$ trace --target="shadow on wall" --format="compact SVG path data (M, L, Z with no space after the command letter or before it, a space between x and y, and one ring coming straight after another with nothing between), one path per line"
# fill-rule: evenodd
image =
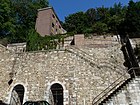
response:
M3 103L1 99L0 101L0 105L7 105L9 104L5 104L4 101Z

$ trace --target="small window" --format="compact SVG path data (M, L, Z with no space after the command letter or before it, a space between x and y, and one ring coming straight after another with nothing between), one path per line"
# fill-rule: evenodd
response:
M9 85L11 85L13 81L13 79L10 79L8 82Z
M61 26L59 25L60 30L61 28Z
M54 24L52 22L52 27L54 27Z
M55 18L54 14L52 14L52 17Z

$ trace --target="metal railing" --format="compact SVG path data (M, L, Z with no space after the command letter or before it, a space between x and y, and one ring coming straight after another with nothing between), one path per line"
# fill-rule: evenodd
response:
M114 91L115 91L115 89L119 88L125 81L126 79L125 79L121 81L119 81L120 79L126 75L126 73L125 73L122 75L116 80L111 84L103 91L93 99L92 105L97 105L107 97ZM133 67L129 69L128 72L133 71L131 73L135 75L133 76L137 76L135 74L135 71L133 70L140 69L139 67ZM131 78L132 77L128 78L127 77L127 80ZM111 89L109 88L112 87ZM112 86L113 84L113 88ZM117 84L117 82L118 82L118 83Z

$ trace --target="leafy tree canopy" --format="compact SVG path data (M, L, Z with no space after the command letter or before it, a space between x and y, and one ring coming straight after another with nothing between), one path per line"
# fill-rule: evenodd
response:
M37 9L47 7L48 5L48 0L0 0L0 20L3 20L1 21L0 22L0 36L1 38L6 37L8 39L9 43L16 42L20 42L27 41L27 36L29 32L29 30L34 29L35 29L35 24L37 12Z
M108 32L108 29L107 24L101 22L97 22L91 27L93 28L93 32L99 34L99 35L104 34Z
M87 19L85 14L83 13L85 12L78 12L73 14L72 14L65 18L65 23L63 25L65 29L69 32L75 31L73 32L77 33L83 33L83 31L87 24Z
M140 2L134 2L131 0L129 3L128 8L126 13L125 22L126 31L129 35L131 37L140 37L140 10L139 12L140 8Z
M128 5L129 6L122 6L121 3L116 4L115 3L113 7L108 8L104 7L104 6L96 8L92 8L88 9L86 12L78 12L65 17L65 22L63 23L63 27L68 31L66 32L79 33L95 33L99 34L110 33L118 34L128 33L130 37L140 37L140 1L138 2L134 2L131 0L130 1ZM30 47L29 48L33 50L37 49L46 48L42 46L47 43L44 41L41 42L40 40L46 40L48 41L53 39L49 38L40 38L38 33L34 32L35 30L35 24L37 12L37 9L46 7L50 4L48 4L48 0L0 0L0 42L5 43L3 44L17 42L22 42L26 41ZM42 47L34 48L33 44L34 45L37 45ZM35 34L35 36L32 35ZM32 45L33 48L31 48Z
M105 28L106 32L116 34L121 34L128 33L130 37L140 37L140 1L138 2L134 2L131 0L130 1L128 5L129 6L122 6L122 4L120 3L116 4L116 2L113 7L107 8L104 7L104 6L96 8L91 8L89 9L85 12L81 12L72 14L66 17L65 20L64 25L63 23L64 29L65 29L69 32L74 31L72 32L80 33L82 32L87 33L91 33L95 32L96 34L99 25L104 26L106 26L101 28ZM102 33L102 31L103 30L99 30L98 29L98 33Z
M14 32L14 27L15 27L13 15L13 12L10 10L13 9L11 5L11 4L10 0L0 0L0 38L6 37L6 35L7 35Z

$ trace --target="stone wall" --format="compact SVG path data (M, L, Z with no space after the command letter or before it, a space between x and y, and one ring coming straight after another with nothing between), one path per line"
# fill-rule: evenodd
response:
M14 59L15 61L15 55L17 55L11 52L6 48L4 46L0 45L0 85L1 83L0 88L0 99L3 100L3 97L4 99L6 93L8 92L10 88L8 84L9 80L11 79L10 75L13 69Z
M122 77L121 79L114 83L115 84L128 78L129 78L129 75L121 76L126 73L126 69L123 65L124 60L122 52L120 50L121 45L116 41L116 44L109 44L105 47L92 45L87 45L79 47L75 46L67 47L66 49L62 50L43 51L31 52L16 53L14 54L10 52L4 48L0 48L1 52L0 53L1 61L0 66L1 70L0 77L0 81L2 85L0 87L0 94L1 98L0 99L7 103L9 103L12 91L15 86L19 84L24 85L25 91L23 102L30 100L47 100L50 94L50 90L51 86L55 83L59 83L63 88L64 101L64 105L74 105L75 103L78 105L91 105L94 99L98 100L99 97L95 98L98 95L108 87L109 89L113 88L110 85L120 77ZM11 85L7 85L10 78L8 74L12 71L15 74L13 78L12 77L13 81Z

